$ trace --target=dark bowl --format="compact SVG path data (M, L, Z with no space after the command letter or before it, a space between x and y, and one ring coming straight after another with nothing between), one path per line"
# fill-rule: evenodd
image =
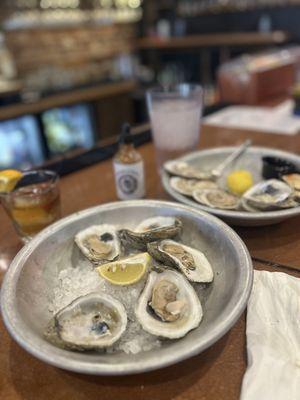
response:
M264 179L280 179L283 175L290 174L298 172L297 167L292 163L286 160L280 158L268 156L264 156L266 157L263 157L263 172L262 174Z

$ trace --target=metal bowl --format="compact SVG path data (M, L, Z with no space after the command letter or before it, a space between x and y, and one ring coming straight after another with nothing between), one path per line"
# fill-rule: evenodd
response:
M172 188L169 183L170 175L164 171L162 175L162 182L165 189L173 198L182 203L215 215L232 225L245 226L263 226L275 224L283 221L292 217L300 215L300 207L282 210L258 212L253 213L242 211L234 211L215 209L199 204L194 200L179 193ZM264 147L251 147L237 163L232 167L239 168L246 168L253 172L258 181L262 180L263 157L268 156L284 159L295 165L298 170L300 169L300 157L291 153ZM237 148L234 147L224 147L194 152L179 159L205 170L210 170L218 165L231 153Z
M18 253L6 274L2 289L1 303L4 322L12 337L27 351L45 362L61 368L78 372L99 375L119 375L144 372L171 365L201 352L210 346L225 334L235 323L245 308L251 290L253 273L251 259L245 245L232 229L216 218L205 213L179 204L159 201L144 200L113 203L85 210L63 219L40 233ZM43 338L44 329L52 316L47 308L53 295L54 282L60 270L71 263L74 245L73 238L78 231L93 224L110 223L128 227L133 227L143 219L159 215L175 215L182 219L184 226L183 241L187 243L192 239L206 254L213 266L215 278L212 284L205 289L203 298L204 318L199 327L180 340L164 342L161 348L131 356L124 353L107 354L74 352L56 347Z

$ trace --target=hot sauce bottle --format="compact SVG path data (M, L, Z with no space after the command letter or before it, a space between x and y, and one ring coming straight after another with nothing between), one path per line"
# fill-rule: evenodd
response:
M144 178L144 165L143 160L139 152L135 149L133 137L131 133L131 126L126 122L123 126L119 141L119 148L113 160L113 164L114 168L116 189L117 195L120 200L137 199L144 197L145 193Z

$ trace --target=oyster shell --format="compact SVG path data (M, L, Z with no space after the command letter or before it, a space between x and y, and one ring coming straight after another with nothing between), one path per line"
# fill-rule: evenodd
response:
M261 182L249 189L243 196L243 202L247 204L251 207L253 207L259 210L274 210L282 208L290 208L292 203L288 202L293 192L292 188L284 182L274 179Z
M147 243L158 240L175 237L181 233L182 229L182 224L180 220L174 217L154 217L145 220L136 227L134 231L129 230L125 229L119 231L119 236L124 243L140 250L147 250Z
M120 338L126 329L127 321L127 315L124 307L119 301L104 293L93 293L78 298L60 311L54 317L56 330L59 337L66 346L72 348L80 350L88 350L105 348L110 346Z
M110 225L100 225L98 226L92 226L84 230L77 233L74 240L84 255L91 261L97 264L103 262L112 261L118 257L120 253L120 244L115 227Z
M165 170L171 174L185 178L197 179L204 180L210 180L212 176L211 172L202 171L192 166L187 163L182 161L173 160L165 163L164 166Z
M298 204L296 197L294 196L289 198L283 202L277 205L276 208L272 208L272 210L281 210L285 209L292 208L299 206L299 202ZM257 212L268 211L265 209L263 210L259 208L255 208L254 206L249 204L246 200L242 198L241 201L241 207L245 210L252 213ZM300 197L299 200L300 202Z
M212 281L214 276L211 265L204 254L197 250L177 242L170 240L162 240L164 241L149 243L147 247L148 253L157 260L167 265L178 268L187 278L189 280L193 282L200 282L207 283Z
M145 287L138 301L135 312L137 318L144 330L154 335L171 339L175 339L183 337L190 331L198 327L202 319L203 313L200 301L195 291L183 275L175 271L167 270L163 273L151 272L149 276Z
M200 181L196 179L189 179L178 177L171 177L170 180L170 185L173 189L182 194L188 196L192 196L194 190L199 189L214 189L218 188L218 186L215 182L207 180Z
M300 197L300 191L296 190L297 191L294 191L293 197L296 202L299 204L297 204L299 207Z
M300 191L300 174L298 174L294 173L296 174L291 174L282 176L282 179L290 186L295 190Z
M294 173L296 174L291 174L282 176L282 178L288 185L294 189L294 191L293 196L295 201L299 203L300 201L300 174L298 174Z
M221 189L208 189L202 190L196 189L193 193L193 198L199 203L212 208L224 209L231 210L235 210L239 208L240 203L240 199L236 196Z

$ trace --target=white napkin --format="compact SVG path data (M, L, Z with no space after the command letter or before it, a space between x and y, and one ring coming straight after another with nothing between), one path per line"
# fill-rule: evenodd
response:
M300 130L300 117L292 114L292 110L289 103L282 103L280 106L272 108L248 106L229 106L206 117L203 120L206 125L221 126L228 128L237 128L246 129L268 133L277 134L296 135Z
M283 273L260 271L255 271L253 288L247 310L247 344L248 366L242 385L241 400L300 400L300 280Z

